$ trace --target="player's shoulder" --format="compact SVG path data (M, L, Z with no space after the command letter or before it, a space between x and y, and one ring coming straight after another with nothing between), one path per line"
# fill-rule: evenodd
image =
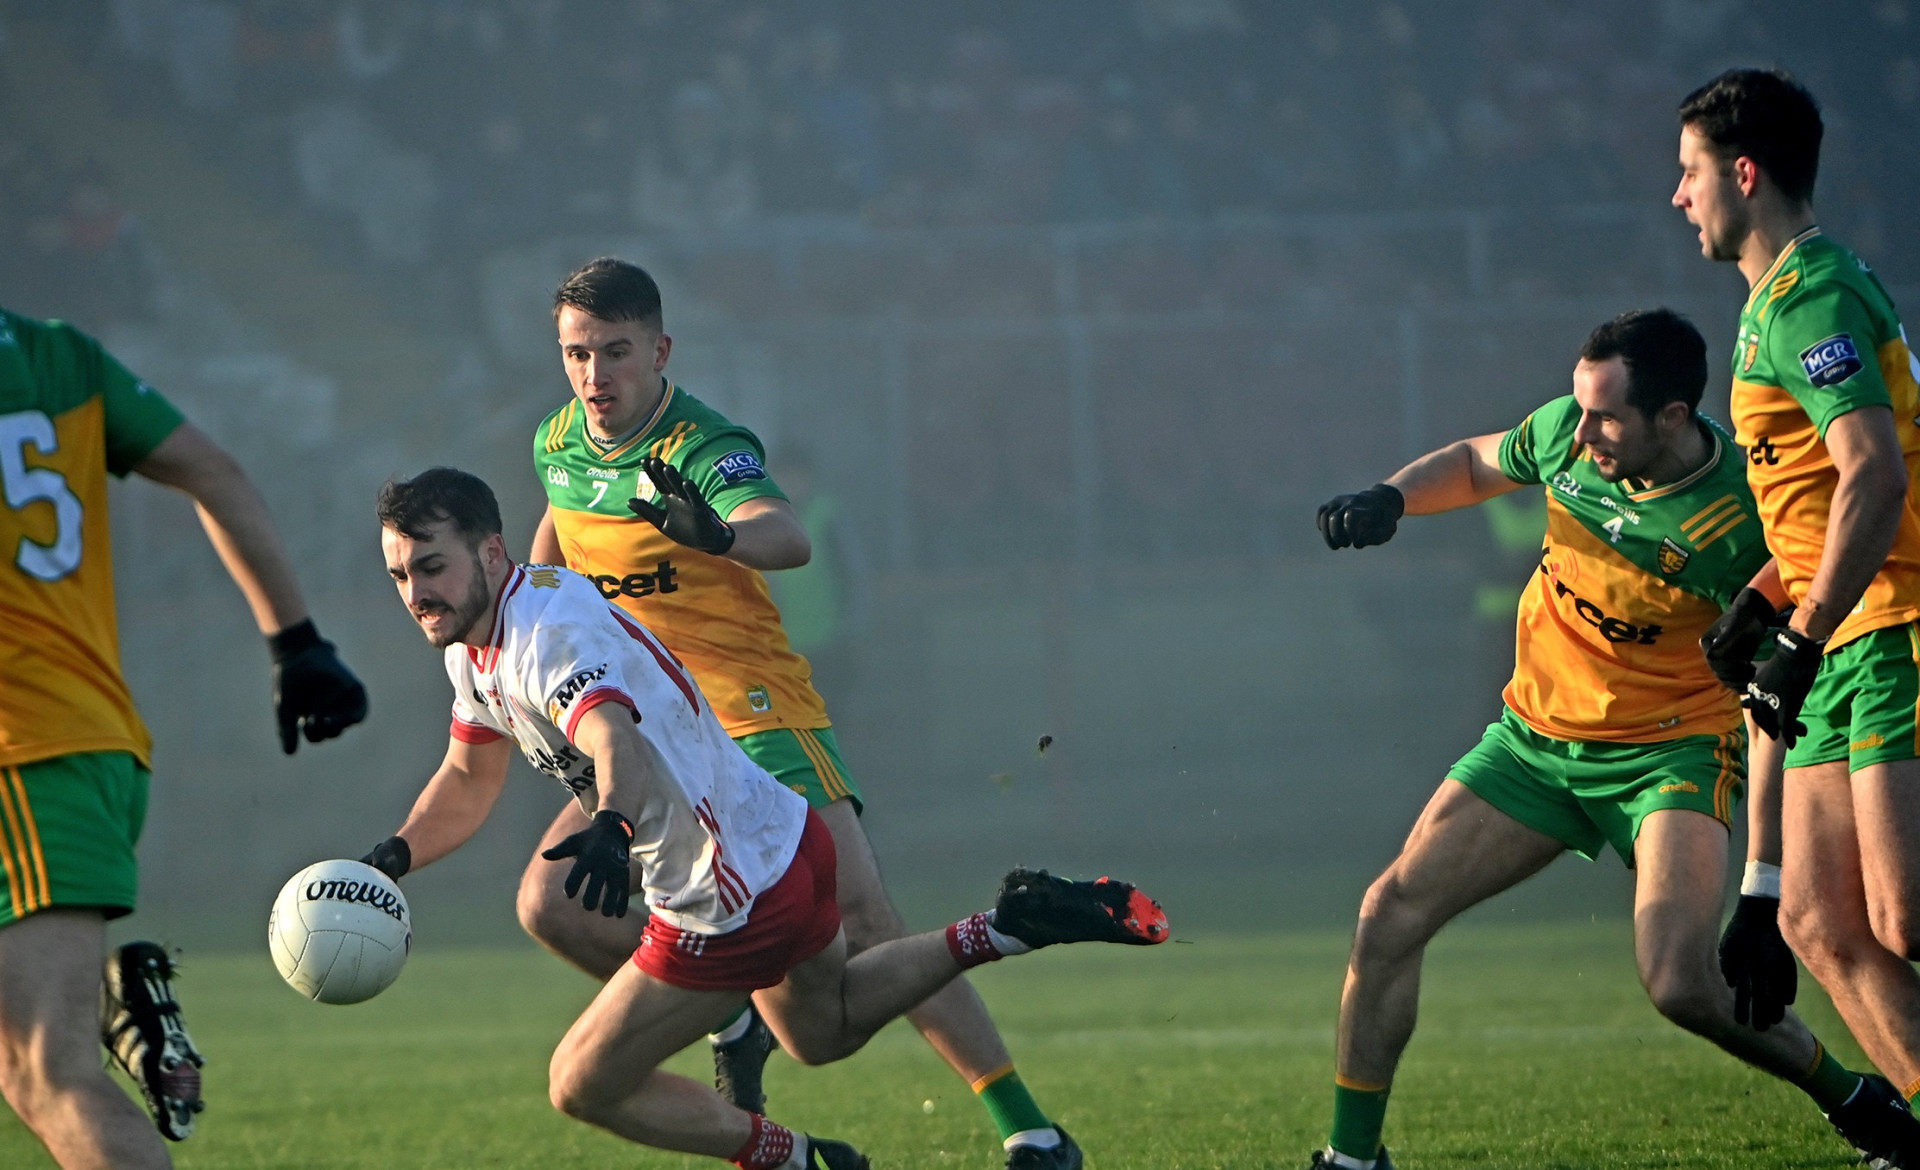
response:
M10 407L31 406L57 414L98 393L101 349L93 338L69 323L57 319L39 320L0 308L0 355L13 354L20 364L13 366L5 396Z
M536 463L549 461L562 455L569 446L569 439L575 429L581 410L578 399L570 396L567 401L546 415L534 429L534 452Z
M1795 333L1847 325L1863 315L1877 324L1893 319L1893 303L1868 265L1856 254L1825 237L1817 236L1796 247L1767 279L1764 288L1754 290L1753 302L1763 327L1770 324L1775 330Z
M1577 401L1571 393L1550 400L1536 408L1509 432L1509 441L1525 449L1540 466L1547 467L1574 462L1579 456L1579 446L1574 437L1582 412Z

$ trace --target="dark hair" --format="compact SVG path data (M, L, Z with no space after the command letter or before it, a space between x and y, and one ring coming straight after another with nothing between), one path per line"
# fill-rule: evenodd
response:
M556 320L563 306L571 306L597 319L610 322L637 321L654 330L662 326L662 305L659 289L653 278L639 266L611 257L602 257L591 261L568 276L553 295Z
M1678 109L1681 126L1689 127L1713 144L1724 162L1743 156L1753 159L1785 195L1799 204L1809 202L1813 196L1824 129L1818 105L1810 93L1784 70L1730 69L1687 96Z
M381 524L417 541L429 538L428 526L450 519L469 545L476 546L488 536L501 533L503 527L496 498L487 484L472 474L449 467L433 467L410 479L389 479L380 489L375 507Z
M1697 409L1708 377L1706 346L1701 334L1686 318L1667 308L1627 311L1594 329L1582 347L1579 357L1593 363L1621 357L1629 375L1627 402L1649 418L1670 402L1683 402L1691 412Z

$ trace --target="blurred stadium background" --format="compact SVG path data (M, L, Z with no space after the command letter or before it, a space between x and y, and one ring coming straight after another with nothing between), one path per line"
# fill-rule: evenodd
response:
M870 806L869 829L913 917L973 906L1010 861L1126 871L1192 920L1257 926L1349 920L1365 879L1391 854L1431 786L1495 713L1511 654L1511 599L1529 572L1540 520L1526 505L1411 524L1388 548L1336 557L1317 545L1312 510L1442 440L1503 427L1565 387L1575 350L1591 325L1629 306L1672 304L1727 353L1741 287L1736 272L1701 260L1670 194L1679 97L1726 65L1781 62L1823 99L1830 129L1819 196L1825 226L1876 263L1899 301L1920 305L1920 238L1906 221L1919 173L1920 11L1905 0L1803 6L1776 0L1467 0L1320 5L1280 0L954 0L937 6L856 0L756 3L554 0L10 0L0 18L0 303L84 326L245 460L291 543L319 624L371 686L373 717L343 741L283 759L272 738L265 653L183 501L143 484L120 488L114 504L124 658L158 742L141 930L202 946L256 935L282 878L317 856L357 855L393 827L444 747L447 683L382 577L370 499L384 477L446 462L483 474L503 496L511 545L524 549L542 497L529 468L532 425L566 395L547 312L552 286L579 261L608 252L645 264L663 283L674 379L763 435L774 470L815 523L823 570L790 602ZM559 790L520 767L494 822L465 853L410 881L421 941L513 939L510 891ZM1500 905L1513 914L1623 913L1622 870L1566 865ZM1723 416L1727 376L1716 360L1709 405Z

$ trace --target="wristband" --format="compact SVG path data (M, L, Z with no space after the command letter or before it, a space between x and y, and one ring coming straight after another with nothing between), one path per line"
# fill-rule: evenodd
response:
M1740 891L1742 896L1764 897L1779 900L1781 895L1780 866L1773 864L1750 859L1745 865Z
M311 619L305 619L266 637L274 663L283 663L292 657L308 649L323 644Z

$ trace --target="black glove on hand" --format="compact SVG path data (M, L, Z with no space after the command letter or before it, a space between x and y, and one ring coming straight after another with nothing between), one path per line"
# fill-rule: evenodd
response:
M1778 898L1742 894L1719 943L1719 965L1725 981L1735 992L1735 1021L1762 1031L1782 1021L1787 1006L1794 1003L1797 991L1797 966L1794 956L1782 937L1777 920L1779 904Z
M368 715L368 699L364 686L338 657L332 644L320 638L311 620L306 620L267 637L273 661L273 697L283 751L290 755L295 752L300 729L311 743L335 737Z
M630 854L633 832L630 822L616 810L602 809L595 814L589 827L566 838L540 855L547 860L576 859L563 885L565 895L572 899L585 881L585 892L581 899L583 909L590 911L598 907L606 917L624 917L628 903Z
M1742 703L1752 714L1756 726L1772 738L1783 741L1789 749L1808 730L1798 717L1808 693L1816 678L1826 644L1787 628L1774 632L1776 651L1773 657L1757 667L1753 678L1747 685Z
M411 866L410 847L404 838L394 835L382 841L359 860L379 870L396 881L407 873Z
M1350 546L1356 549L1385 543L1393 536L1405 508L1403 495L1397 488L1381 483L1356 494L1338 496L1318 509L1317 520L1320 533L1331 550Z
M723 555L733 546L735 532L706 500L697 485L685 478L678 470L656 457L650 456L643 460L642 469L659 493L659 504L634 497L628 501L629 509L680 544L715 555Z
M1742 695L1755 675L1754 659L1776 614L1773 604L1757 589L1743 588L1724 612L1701 637L1700 643L1710 669L1724 686Z

